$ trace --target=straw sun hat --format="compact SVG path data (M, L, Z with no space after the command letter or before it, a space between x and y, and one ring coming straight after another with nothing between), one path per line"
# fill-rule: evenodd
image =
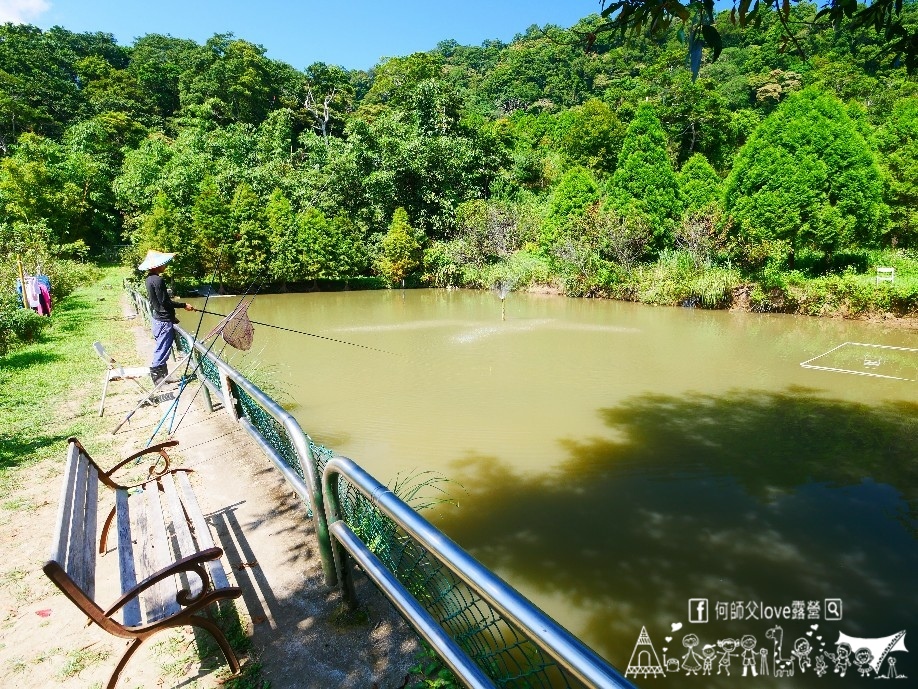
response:
M176 254L174 253L167 253L154 250L149 250L146 255L142 263L138 266L138 270L145 271L160 267L171 261Z

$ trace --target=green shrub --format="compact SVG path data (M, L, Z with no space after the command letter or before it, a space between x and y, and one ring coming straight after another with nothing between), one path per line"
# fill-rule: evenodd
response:
M39 315L31 309L22 308L15 296L5 296L0 303L0 355L6 354L16 341L23 342L30 342L34 340L48 323L48 318Z

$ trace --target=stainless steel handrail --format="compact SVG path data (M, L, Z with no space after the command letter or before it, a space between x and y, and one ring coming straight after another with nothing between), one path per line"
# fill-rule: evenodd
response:
M635 689L633 685L596 653L513 588L477 561L371 475L349 458L335 457L326 464L322 479L328 522L337 543L339 530L336 525L341 519L338 476L342 477L369 499L375 507L392 520L485 601L499 612L561 666L589 687L608 689ZM345 566L343 554L335 547L338 575L347 596L353 591L349 568ZM384 592L391 597L390 592L384 587Z
M177 333L193 346L200 356L207 358L229 381L243 390L274 419L283 426L296 454L305 480L298 475L247 419L238 417L238 422L255 440L298 495L311 506L321 560L326 581L329 586L334 586L337 582L324 508L320 480L316 472L315 459L306 435L295 418L233 367L211 352L201 342L197 341L180 326L176 326ZM231 389L223 389L222 394L224 407L237 408Z

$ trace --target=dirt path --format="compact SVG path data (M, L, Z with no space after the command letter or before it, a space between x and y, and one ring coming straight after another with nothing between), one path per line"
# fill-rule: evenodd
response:
M413 634L373 586L358 576L358 591L367 613L351 624L332 622L339 604L338 593L325 587L312 524L303 505L246 433L219 410L206 413L200 394L175 434L181 444L173 456L175 466L191 467L201 505L224 550L224 567L245 593L237 602L237 630L228 634L236 647L249 648L240 687L306 688L359 687L386 689L404 686L418 646ZM0 687L19 685L74 687L103 686L125 644L91 625L40 572L50 546L66 445L62 440L59 459L37 465L2 499L0 555L4 564L0 569ZM158 635L135 655L122 675L119 687L219 687L227 677L226 666L205 640L201 651L190 628ZM114 438L122 455L144 447L166 406L145 408ZM108 430L134 405L135 391L114 383L105 404ZM97 589L105 602L116 599L117 575L114 556L101 557ZM70 402L68 414L96 414L98 390L86 391ZM117 457L93 450L110 442L102 437L80 439L103 467L115 464ZM139 361L145 361L152 345L142 325L125 321L136 333ZM222 625L232 627L233 615Z

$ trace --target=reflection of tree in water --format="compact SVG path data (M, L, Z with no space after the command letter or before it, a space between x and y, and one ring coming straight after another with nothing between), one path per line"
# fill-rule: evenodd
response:
M872 406L822 399L809 390L794 388L782 393L750 391L723 395L641 396L601 412L618 439L565 440L569 458L551 475L519 476L491 457L471 457L454 478L470 490L445 527L450 535L510 580L589 616L573 630L619 667L626 665L638 631L645 624L658 635L674 621L685 621L687 599L702 596L715 601L760 601L773 606L832 597L844 599L846 633L869 635L886 634L909 627L918 616L918 596L912 580L918 568L918 459L918 404L898 402ZM762 641L768 622L710 624L708 635L757 634ZM671 658L679 644L678 637L669 644Z

